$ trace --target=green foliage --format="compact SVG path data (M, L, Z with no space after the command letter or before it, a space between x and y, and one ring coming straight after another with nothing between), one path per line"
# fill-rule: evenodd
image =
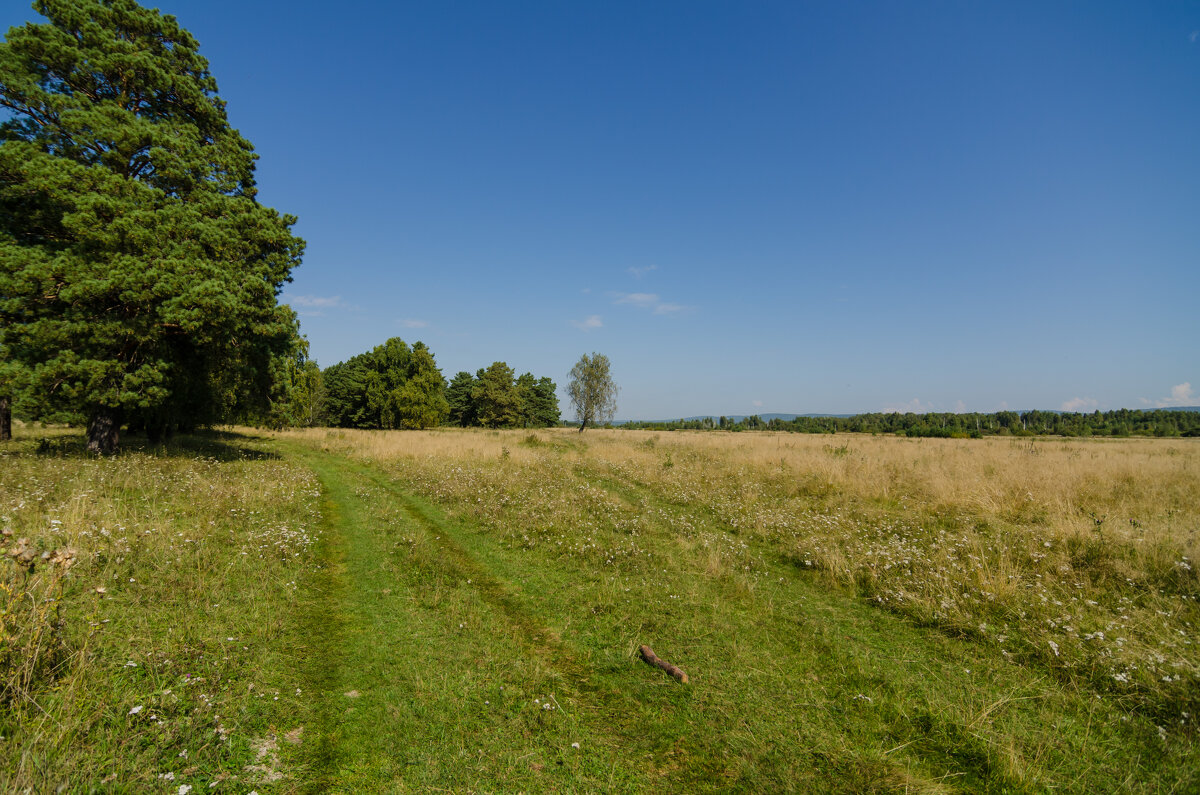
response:
M274 357L268 372L268 383L257 390L232 389L229 395L265 395L265 400L236 407L229 412L237 421L252 425L277 429L284 428L311 427L324 424L324 410L325 392L323 375L316 362L308 358L309 343L300 333L297 322L290 350L282 356Z
M450 383L446 394L449 412L448 417L453 424L463 427L467 427L478 424L478 420L473 401L474 378L469 372L459 371Z
M1155 436L1159 437L1200 436L1200 411L1163 409L1147 410L1120 409L1088 414L1042 411L983 413L876 413L847 416L797 417L788 421L777 417L765 420L756 415L742 418L720 417L716 427L727 430L771 430L810 433L831 433L844 432L897 434L910 437L975 438L991 435L1027 436L1044 435L1075 436ZM711 417L667 422L632 422L622 426L631 429L669 430L674 429L703 430L714 428Z
M321 370L315 361L305 358L293 367L289 371L290 386L287 408L288 426L293 427L313 427L325 424L324 403L325 389Z
M527 428L550 427L558 424L560 416L555 383L547 377L534 380L532 373L525 373L516 380L516 388L521 404L519 425Z
M391 338L373 350L327 368L323 374L325 394L325 411L329 424L340 427L375 429L426 428L440 424L447 416L450 408L447 402L445 382L432 354L424 343L418 342L410 349L401 338Z
M50 22L11 29L0 49L0 102L11 114L0 127L0 345L21 369L22 407L34 418L75 411L90 419L92 449L111 452L122 420L155 427L215 422L231 406L228 390L260 389L269 383L273 359L286 354L294 337L294 315L276 305L276 294L299 261L304 243L290 233L294 219L261 205L255 200L253 148L229 123L214 80L194 38L172 18L127 1L40 0L35 6Z
M618 389L611 376L610 363L607 357L601 354L583 355L570 372L567 392L580 424L580 433L590 424L598 424L611 420L616 410L616 397Z
M478 371L472 395L479 421L483 426L492 428L516 426L521 418L521 397L514 383L514 370L504 362L498 360L487 368Z
M432 354L423 343L419 342L414 345L410 359L407 380L393 397L396 414L402 427L416 429L432 427L441 423L448 416L449 408L445 395L445 381L435 362Z
M488 368L479 370L476 377L465 371L456 374L447 391L450 422L461 427L477 426L538 428L557 426L560 416L555 383L547 377L537 378L527 372L513 380L513 370L504 362L496 362Z

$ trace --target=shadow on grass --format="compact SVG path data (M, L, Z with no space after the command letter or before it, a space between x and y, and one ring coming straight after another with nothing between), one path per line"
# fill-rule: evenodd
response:
M123 435L117 452L118 457L132 454L147 455L162 458L207 458L222 462L268 460L276 460L281 457L276 453L253 446L254 442L262 441L265 437L219 430L200 430L187 434L180 434L165 442L152 442L142 433L128 433ZM85 435L77 429L50 429L43 435L30 435L7 442L0 450L7 455L64 458L95 458L95 454L88 452L85 446Z

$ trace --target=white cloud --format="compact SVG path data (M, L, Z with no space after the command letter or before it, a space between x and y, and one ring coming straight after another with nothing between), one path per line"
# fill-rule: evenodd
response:
M620 304L629 304L642 307L650 307L656 305L659 301L659 297L657 294L645 293L617 293L615 303Z
M1200 401L1200 397L1195 394L1190 382L1185 382L1171 387L1170 393L1170 397L1153 401L1154 406L1161 408L1177 406L1193 405Z
M659 295L651 293L642 293L611 293L615 304L629 305L645 309L651 310L653 314L662 315L674 314L690 308L686 306L671 302L662 301Z
M914 398L913 400L897 407L895 406L883 409L883 413L927 413L934 410L932 404L923 404L918 398Z
M282 301L294 308L299 316L306 317L323 317L326 309L341 309L352 310L357 309L345 303L341 296L318 296L306 295L288 296L281 296Z
M1076 397L1061 403L1060 410L1068 412L1081 412L1095 410L1098 406L1098 401L1089 397Z
M967 409L965 403L961 400L956 400L954 412L960 414L967 413Z
M753 400L752 405L757 408L761 408L763 405L763 401L759 400Z
M417 319L406 318L399 321L402 326L406 328L425 328L429 326L428 321Z
M317 308L327 308L344 306L341 296L305 296L291 296L286 298L286 302L294 307Z
M597 315L591 315L582 321L572 321L572 325L582 330L587 331L592 329L601 328L603 325L601 316Z
M626 270L635 278L640 280L646 273L657 270L657 265L652 265L641 267L631 267Z
M1198 38L1200 38L1200 30L1195 30L1190 33L1189 37L1189 41L1193 44L1197 42Z

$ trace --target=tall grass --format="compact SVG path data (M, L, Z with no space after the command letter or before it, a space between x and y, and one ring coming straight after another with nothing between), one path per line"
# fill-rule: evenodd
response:
M286 727L289 711L304 697L290 659L285 630L298 581L309 566L318 512L318 486L310 472L233 440L212 437L170 448L140 451L136 444L116 458L96 459L82 454L82 440L69 435L40 440L28 436L0 447L0 525L4 554L0 564L0 781L0 791L83 791L102 785L121 791L194 786L197 791L222 780L241 781L248 790L266 774L250 770L274 722Z
M1152 717L1161 732L1192 732L1200 703L1200 652L1197 648L1200 584L1195 567L1200 536L1200 445L1191 440L948 440L836 435L744 434L553 430L398 433L305 432L328 449L389 463L423 494L457 510L517 546L547 546L609 566L648 568L652 562L638 541L639 528L652 518L675 528L680 548L706 576L735 576L753 588L756 557L779 556L888 610L994 648L1015 663L1047 671Z

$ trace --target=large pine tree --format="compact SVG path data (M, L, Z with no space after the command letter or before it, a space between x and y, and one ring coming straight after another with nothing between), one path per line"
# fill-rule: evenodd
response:
M255 198L253 148L229 123L215 82L194 38L173 19L126 0L38 0L34 6L49 22L12 28L0 48L0 103L11 116L0 127L0 346L21 369L21 382L35 411L74 410L88 419L88 448L111 453L122 422L194 424L217 419L229 391L263 383L271 358L285 352L295 333L288 313L277 306L276 295L299 260L304 244L289 231L295 219L260 205Z

